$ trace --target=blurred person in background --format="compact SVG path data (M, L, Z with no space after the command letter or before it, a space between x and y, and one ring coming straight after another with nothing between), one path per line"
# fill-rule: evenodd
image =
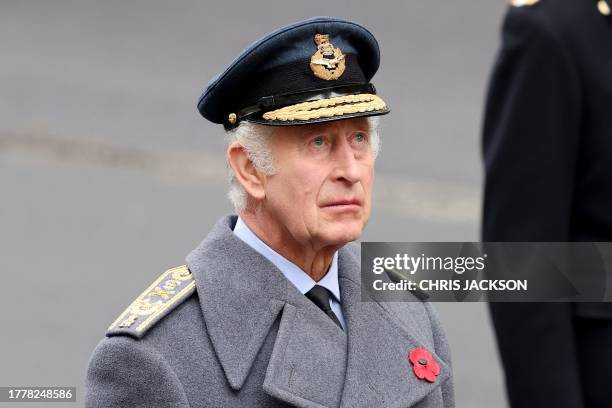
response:
M607 0L513 0L504 20L501 46L491 79L487 98L483 132L485 183L482 241L612 241L612 26L611 7ZM490 309L505 373L510 405L515 408L536 407L576 408L612 407L612 303L532 303L516 304L490 303Z

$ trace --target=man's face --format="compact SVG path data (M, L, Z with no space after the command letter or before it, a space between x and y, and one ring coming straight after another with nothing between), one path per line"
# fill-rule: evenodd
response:
M276 223L297 242L317 249L331 245L342 245L359 237L369 218L374 174L374 159L371 145L368 121L363 117L309 125L276 127L271 138L271 148L274 160L275 174L265 179L265 201L262 209L271 221Z

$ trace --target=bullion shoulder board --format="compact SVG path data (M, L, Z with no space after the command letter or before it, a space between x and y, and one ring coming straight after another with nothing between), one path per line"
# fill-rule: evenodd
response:
M153 325L186 299L195 291L195 281L186 264L166 271L137 298L129 306L108 328L107 336L122 335L128 335L135 338L141 338Z

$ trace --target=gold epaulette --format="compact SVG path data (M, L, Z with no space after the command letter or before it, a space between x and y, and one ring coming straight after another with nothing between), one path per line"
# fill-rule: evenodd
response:
M108 328L107 335L129 335L136 338L141 338L146 331L195 291L195 282L192 274L186 265L167 270L137 298L130 305Z
M597 4L597 7L600 13L605 16L608 17L612 16L612 10L610 4L605 0L599 0Z
M510 0L511 5L515 7L532 6L538 3L539 3L540 0Z

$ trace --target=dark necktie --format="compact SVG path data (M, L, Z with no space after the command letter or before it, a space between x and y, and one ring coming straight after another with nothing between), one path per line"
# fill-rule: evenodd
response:
M339 326L341 330L343 330L342 326L338 318L335 314L331 308L330 303L330 294L328 290L324 287L319 285L315 285L312 289L305 294L305 296L318 306L323 312L331 318L333 322Z

